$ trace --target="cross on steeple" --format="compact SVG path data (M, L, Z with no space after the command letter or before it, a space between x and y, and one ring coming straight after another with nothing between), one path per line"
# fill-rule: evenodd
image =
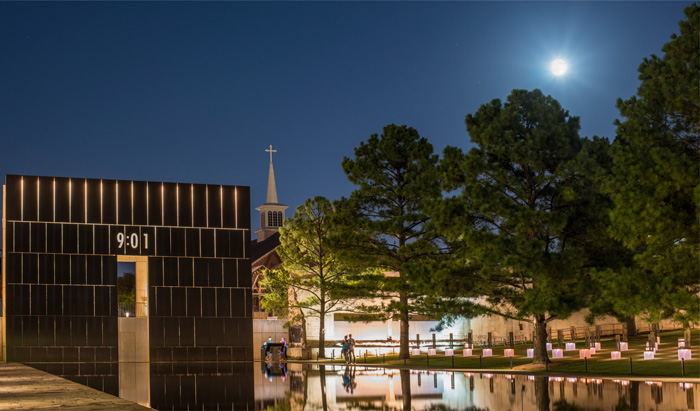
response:
M278 200L272 160L272 154L277 152L271 145L265 151L270 153L270 160L268 170L267 194L265 203L255 209L260 211L260 229L255 231L257 235L257 244L278 232L282 225L285 219L285 210L289 207L279 203Z
M272 153L277 152L277 150L273 150L272 147L272 145L270 145L268 150L267 148L265 151L270 153L270 163L272 163Z

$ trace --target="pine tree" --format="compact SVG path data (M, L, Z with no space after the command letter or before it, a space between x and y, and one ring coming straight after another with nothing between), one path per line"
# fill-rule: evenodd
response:
M601 203L586 169L596 162L595 151L601 140L586 141L579 137L579 118L572 116L555 100L539 91L513 90L504 105L498 98L481 106L477 112L466 116L467 130L475 147L465 154L455 147L446 147L441 165L446 190L454 193L440 202L434 215L436 224L452 246L452 267L448 276L442 275L442 283L451 283L454 290L463 290L463 295L442 301L461 314L490 313L533 323L535 328L534 362L547 362L546 341L546 324L556 318L564 318L585 306L589 281L588 271L595 229L600 227ZM478 299L465 299L477 295L483 296Z
M617 106L624 119L617 122L617 137L613 144L613 169L606 189L615 204L611 217L610 233L634 253L634 266L620 275L608 278L607 288L617 295L614 301L620 309L643 314L652 322L671 316L686 324L700 320L700 246L700 189L698 185L700 173L700 142L698 136L698 122L700 114L700 30L700 8L696 2L684 9L687 19L680 22L680 35L673 34L670 41L663 46L663 57L654 55L644 59L639 68L640 85L636 95L627 100L618 99Z
M409 358L409 315L419 305L422 294L413 278L437 251L435 235L429 224L430 217L426 212L427 203L441 196L436 166L439 157L434 154L432 145L413 128L391 124L384 127L381 135L374 134L354 150L355 158L345 158L341 164L349 180L359 187L339 203L346 214L347 233L344 237L353 258L371 267L376 267L387 272L375 289L375 296L388 299L389 303L367 308L371 311L381 311L390 319L398 319L400 323L400 359Z

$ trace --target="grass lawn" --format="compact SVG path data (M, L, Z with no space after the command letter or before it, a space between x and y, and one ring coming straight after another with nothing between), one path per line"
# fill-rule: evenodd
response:
M630 375L629 358L632 358L632 375L642 376L682 377L681 361L677 360L677 339L683 337L681 330L660 333L661 341L654 360L644 360L643 356L648 334L643 334L638 337L629 339L629 350L621 352L621 360L611 360L611 352L616 346L615 338L601 339L601 349L587 361L587 372L594 374ZM482 352L481 348L473 349L473 357L463 357L461 349L455 351L454 358L439 354L428 358L425 354L419 357L414 357L406 361L407 366L433 367L443 369L456 368L479 369L499 369L508 370L511 366L510 358L503 356L504 347L494 347L492 357L482 357L480 366L479 356ZM549 367L550 372L565 373L585 373L584 361L580 359L578 349L584 347L584 340L577 340L577 351L564 351L564 359L553 359ZM700 342L697 338L698 332L693 332L692 360L685 361L685 377L700 378ZM529 364L533 361L526 357L526 348L532 348L530 344L516 345L512 362L513 367ZM387 354L384 358L380 356L367 356L366 364L383 364L404 365L403 361L398 361L398 354ZM358 356L357 364L365 364L365 358ZM538 369L532 369L533 372L546 371L544 366ZM332 363L345 363L341 359ZM554 343L554 349L558 346Z

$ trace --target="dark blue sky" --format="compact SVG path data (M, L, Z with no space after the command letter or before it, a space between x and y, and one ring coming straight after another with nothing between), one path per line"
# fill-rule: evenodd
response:
M440 153L447 144L467 148L470 140L464 126L464 116L494 98L504 99L513 88L539 88L556 99L573 114L581 117L581 135L614 137L615 99L633 95L639 83L636 70L644 57L659 51L684 18L683 9L690 2L384 2L347 2L255 3L245 2L0 3L0 173L249 185L252 191L252 208L265 201L268 154L263 151L271 143L278 151L274 158L279 201L294 207L316 194L336 199L352 191L340 167L343 156L352 156L353 148L389 123L413 125ZM548 64L557 56L569 61L570 73L558 79L549 73ZM252 218L253 229L258 227L257 211Z

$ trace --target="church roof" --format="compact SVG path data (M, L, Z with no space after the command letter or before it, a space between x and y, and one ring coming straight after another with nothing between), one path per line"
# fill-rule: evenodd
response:
M274 233L274 234L260 242L256 241L251 242L251 254L250 259L252 264L255 265L254 263L258 260L263 257L267 254L272 251L280 245L280 236L279 232Z

